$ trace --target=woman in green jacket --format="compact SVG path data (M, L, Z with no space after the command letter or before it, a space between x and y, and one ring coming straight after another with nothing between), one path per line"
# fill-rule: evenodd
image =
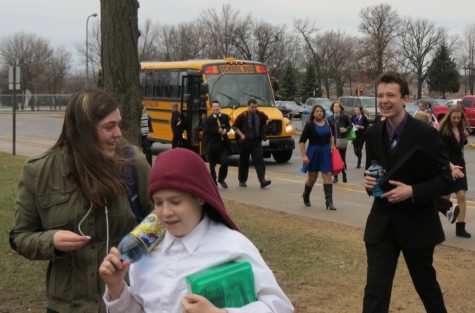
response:
M52 313L106 312L102 299L104 292L104 285L98 274L98 268L111 246L117 246L122 237L130 231L137 223L137 215L145 216L152 209L147 194L147 184L150 167L139 150L128 145L123 139L119 125L121 120L119 105L109 94L101 90L83 89L74 94L69 101L64 120L62 131L55 145L43 155L28 160L23 169L20 177L15 221L10 234L10 246L21 255L31 260L48 260L49 264L46 276L47 312ZM128 196L127 189L135 190L136 194ZM135 197L139 199L139 205L133 205ZM133 212L131 206L141 212Z

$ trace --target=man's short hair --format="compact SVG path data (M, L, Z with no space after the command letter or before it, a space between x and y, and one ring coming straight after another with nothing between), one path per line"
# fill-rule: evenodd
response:
M252 98L250 100L249 98L248 105L249 106L252 104L257 104L257 100Z
M220 104L221 103L217 100L212 100L211 105L214 105L212 104L217 103L219 106Z
M399 73L395 72L387 72L382 74L377 78L376 82L376 86L379 86L379 84L384 83L395 83L399 85L400 87L400 92L402 97L409 96L410 92L409 90L408 83L404 76Z

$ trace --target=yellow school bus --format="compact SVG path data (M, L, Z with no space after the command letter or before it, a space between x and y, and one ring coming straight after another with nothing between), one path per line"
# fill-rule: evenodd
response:
M152 118L153 134L151 140L163 143L171 143L173 137L170 123L171 117L171 104L177 103L183 117L184 125L183 137L187 147L202 155L204 154L203 125L205 118L211 114L211 100L218 100L221 105L221 112L228 114L232 125L236 117L247 109L248 100L252 98L257 100L259 110L268 115L269 119L266 132L270 144L264 147L264 157L272 157L279 163L287 162L291 157L295 145L292 137L294 130L290 120L284 117L275 106L273 90L267 68L263 63L226 58L221 60L193 60L173 62L141 62L140 82L143 104ZM236 143L233 131L228 135L233 145L233 152L237 153Z

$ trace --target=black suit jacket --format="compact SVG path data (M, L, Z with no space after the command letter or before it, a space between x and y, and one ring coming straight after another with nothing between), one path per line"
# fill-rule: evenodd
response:
M206 118L204 125L204 132L206 139L206 145L208 153L213 153L221 151L223 149L230 149L230 143L227 135L221 136L218 125L217 119L219 119L222 129L226 129L227 133L230 129L230 120L228 114L220 113L218 117L213 114Z
M436 129L409 116L405 128L392 156L389 146L389 141L385 125L386 121L380 122L369 128L366 134L366 169L370 166L371 160L375 160L389 171L396 161L403 157L413 146L418 145L444 169L436 176L418 184L412 185L413 191L413 198L399 203L393 204L382 198L375 198L367 220L364 237L365 242L371 244L379 243L388 233L392 233L400 245L404 248L412 248L426 246L432 246L442 242L445 238L435 201L436 197L447 193L451 180L451 173L446 152ZM415 172L419 168L414 168Z

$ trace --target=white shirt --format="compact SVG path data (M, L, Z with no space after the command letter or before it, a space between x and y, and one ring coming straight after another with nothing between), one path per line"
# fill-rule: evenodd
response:
M273 274L252 242L239 232L230 229L221 223L217 223L205 217L191 233L182 238L177 238L167 232L163 240L156 249L136 263L132 264L129 271L130 281L130 287L125 288L119 299L110 302L107 289L104 296L104 300L111 313L131 313L140 312L181 313L181 302L188 291L186 276L196 272L231 260L240 261L249 261L253 269L257 301L248 304L241 308L227 309L229 313L281 313L294 312L293 306L278 284Z

